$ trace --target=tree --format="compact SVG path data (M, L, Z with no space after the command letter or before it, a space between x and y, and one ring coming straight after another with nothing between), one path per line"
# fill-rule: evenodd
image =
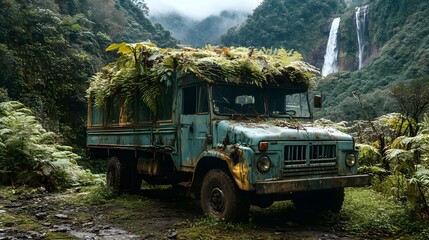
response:
M147 16L149 12L149 10L144 0L132 0L132 3L136 6Z
M423 78L421 79L417 79L411 80L404 84L399 84L392 88L390 92L391 96L395 99L398 105L399 109L401 113L404 117L404 121L408 121L409 133L410 137L416 136L419 129L419 120L423 113L428 109L429 105L429 92L428 79Z
M383 156L383 167L387 170L391 169L390 168L389 163L386 161L384 161L385 151L386 141L384 132L380 131L380 129L376 128L374 124L370 119L362 103L362 102L361 98L359 94L355 92L353 92L354 98L355 96L358 100L362 111L365 115L367 120L371 127L373 131L377 136L380 146L381 156Z

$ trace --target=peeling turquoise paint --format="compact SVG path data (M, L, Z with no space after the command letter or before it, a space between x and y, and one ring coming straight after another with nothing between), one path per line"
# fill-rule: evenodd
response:
M204 82L195 85L185 86L176 86L173 96L173 111L171 120L157 121L146 123L126 123L115 125L88 125L88 133L87 144L90 149L106 149L108 155L110 150L122 150L146 152L155 152L171 156L176 171L195 173L202 159L215 159L225 162L238 188L248 191L276 191L275 183L279 183L278 190L283 191L287 189L293 191L293 185L300 189L308 183L313 184L317 179L319 186L328 187L333 187L361 185L367 182L369 176L357 176L357 164L351 167L345 165L346 154L357 154L354 144L354 140L351 136L328 127L321 127L300 123L295 120L289 121L289 118L274 118L268 113L263 116L249 116L224 115L218 114L213 99L212 88ZM186 97L183 88L205 89L208 104L207 108L196 103L194 107L185 110L184 101ZM268 171L262 173L258 168L258 160L262 157L269 157L271 165ZM95 118L97 122L108 122L100 118L101 114L106 115L108 111L98 111L94 117L88 116L89 121ZM269 150L263 151L259 150L259 142L266 142ZM280 186L287 181L288 187ZM266 189L260 185L270 184ZM193 100L199 99L197 92ZM340 181L344 176L344 182Z

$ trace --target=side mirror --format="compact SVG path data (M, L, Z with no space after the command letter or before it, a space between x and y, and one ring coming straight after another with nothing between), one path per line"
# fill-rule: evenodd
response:
M314 108L321 108L322 106L322 96L320 95L315 95L314 98Z

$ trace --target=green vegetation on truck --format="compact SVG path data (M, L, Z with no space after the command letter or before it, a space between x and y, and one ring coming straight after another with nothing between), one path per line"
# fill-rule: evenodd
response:
M107 50L117 50L121 55L116 63L110 64L92 78L88 92L88 128L87 145L91 158L108 158L107 185L118 193L139 191L143 180L150 184L169 184L186 187L193 196L200 198L203 211L209 216L229 220L236 220L246 216L250 205L267 207L277 200L291 199L298 208L306 209L340 211L344 198L344 187L368 185L369 176L357 174L358 156L353 137L330 128L298 122L311 120L309 88L314 85L317 71L314 67L302 61L298 53L281 49L219 48L209 46L203 49L184 48L180 49L161 49L150 43L125 44L111 44ZM313 100L314 107L321 107L321 97L316 95Z

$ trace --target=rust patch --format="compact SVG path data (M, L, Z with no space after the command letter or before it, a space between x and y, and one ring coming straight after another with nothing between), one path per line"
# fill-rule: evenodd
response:
M249 190L250 188L250 183L248 177L249 167L248 167L246 162L241 163L237 164L231 168L233 177L239 189L244 190Z
M247 161L245 161L243 154L243 150L238 147L234 145L229 152L221 149L215 149L211 150L216 157L226 162L231 173L239 189L246 191L250 189L249 174L249 167ZM233 155L238 159L236 163L234 161L231 155Z
M249 190L250 188L250 183L248 177L249 168L247 162L244 157L243 152L243 150L236 145L232 145L231 148L230 156L230 160L228 163L230 169L234 179L238 187L242 190Z

